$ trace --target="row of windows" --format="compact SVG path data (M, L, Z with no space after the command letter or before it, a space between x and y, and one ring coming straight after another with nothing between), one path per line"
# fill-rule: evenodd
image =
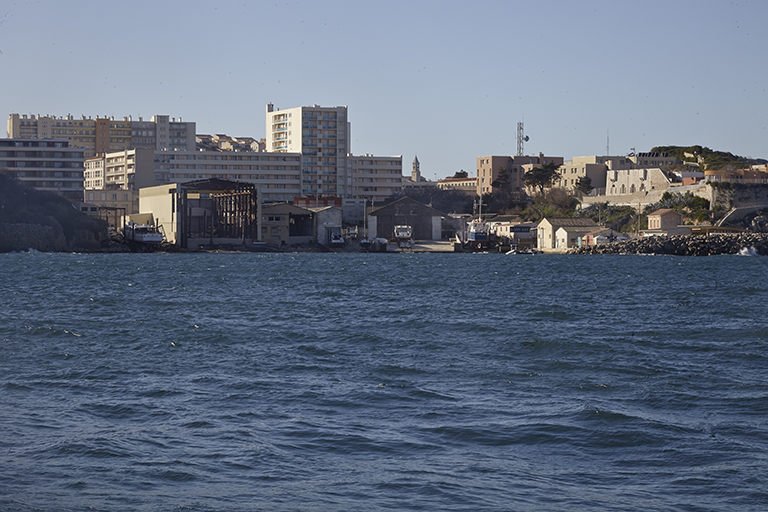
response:
M155 162L163 161L182 160L218 160L241 161L290 161L299 162L299 156L251 156L229 155L155 155Z
M265 171L269 170L274 171L285 171L298 173L300 169L296 166L252 165L216 165L194 164L159 164L155 167L162 169L199 169L204 170L226 170Z
M0 140L0 146L5 147L56 147L58 148L67 147L67 142L53 142L45 141L27 140L23 141L5 140Z
M66 167L73 168L82 168L82 165L78 162L63 162L59 161L53 162L43 162L21 161L9 162L4 165L10 168L23 168L27 167L34 168L62 168Z

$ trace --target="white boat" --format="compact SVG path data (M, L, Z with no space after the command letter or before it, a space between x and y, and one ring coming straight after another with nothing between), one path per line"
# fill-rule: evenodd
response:
M412 227L408 225L399 225L394 227L395 238L400 248L405 248L412 249L414 245L413 236L412 238L413 232Z
M395 238L399 240L410 240L412 237L412 230L411 226L407 225L399 225L394 227Z
M491 248L490 226L482 217L482 209L483 203L480 201L478 202L479 212L478 216L467 223L466 240L466 246L473 250L487 250Z
M156 226L144 224L139 224L133 221L126 224L123 230L124 238L127 242L131 242L143 244L149 244L154 245L162 243L163 239L163 235Z
M489 239L489 229L488 225L484 220L480 219L474 219L468 223L468 233L467 238L469 242L487 242Z

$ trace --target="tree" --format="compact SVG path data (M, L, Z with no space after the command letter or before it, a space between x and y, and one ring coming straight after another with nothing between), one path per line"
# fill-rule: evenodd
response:
M588 195L594 188L591 184L592 180L588 176L583 176L577 180L575 188L584 195Z
M547 163L540 167L536 167L526 172L523 177L524 185L538 188L540 193L543 194L544 188L549 187L559 178L559 164L553 162L551 163Z
M510 181L509 170L502 166L499 168L499 172L497 178L490 184L494 188L499 189L504 192L508 192Z
M453 178L468 178L468 173L462 169L463 170L456 171L454 175L453 174Z

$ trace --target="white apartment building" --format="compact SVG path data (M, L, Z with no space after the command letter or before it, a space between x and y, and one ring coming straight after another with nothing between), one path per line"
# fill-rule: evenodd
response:
M7 123L7 132L9 138L40 139L54 138L68 141L70 146L83 148L86 158L100 154L139 147L150 148L158 150L174 150L195 151L196 122L183 122L181 118L171 118L166 115L153 116L148 122L141 117L134 121L131 116L118 119L111 117L82 117L76 120L72 115L62 116L47 116L10 114Z
M346 106L324 107L317 105L279 110L271 104L266 105L266 151L271 152L297 153L301 155L300 196L341 196L345 195L344 184L340 179L347 168L346 156L351 153L350 140L350 125L348 121Z
M0 170L12 174L21 182L38 190L47 191L57 193L69 198L78 200L82 196L84 175L84 154L83 149L71 146L67 140L27 140L18 138L0 139Z
M137 191L145 187L215 178L259 184L262 201L291 201L300 194L301 160L299 153L268 153L229 151L160 151L144 148L138 148L87 159L84 201L98 204L102 191L125 190ZM106 194L109 201L113 194Z
M317 105L280 110L272 104L266 104L266 152L287 152L301 155L300 187L296 197L311 197L342 198L344 221L361 223L364 218L364 205L372 205L402 191L403 184L402 169L402 156L376 156L369 154L358 156L351 153L351 126L348 120L347 106L323 107Z
M153 169L155 150L147 148L137 148L130 150L110 153L101 156L88 158L85 163L84 186L85 190L138 190L142 188L155 185Z

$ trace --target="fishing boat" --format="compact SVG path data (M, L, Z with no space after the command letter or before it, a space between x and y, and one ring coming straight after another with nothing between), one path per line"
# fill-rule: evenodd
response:
M489 242L489 235L488 224L480 218L476 219L472 219L468 224L467 235L467 243L479 249L487 246Z
M491 244L490 227L488 223L482 218L482 208L483 204L480 200L478 203L479 211L478 216L467 223L466 242L467 247L474 250L485 250L489 249Z
M128 242L140 244L155 245L159 244L163 242L163 234L159 230L157 226L145 224L141 224L131 221L125 225L123 231L124 239Z

